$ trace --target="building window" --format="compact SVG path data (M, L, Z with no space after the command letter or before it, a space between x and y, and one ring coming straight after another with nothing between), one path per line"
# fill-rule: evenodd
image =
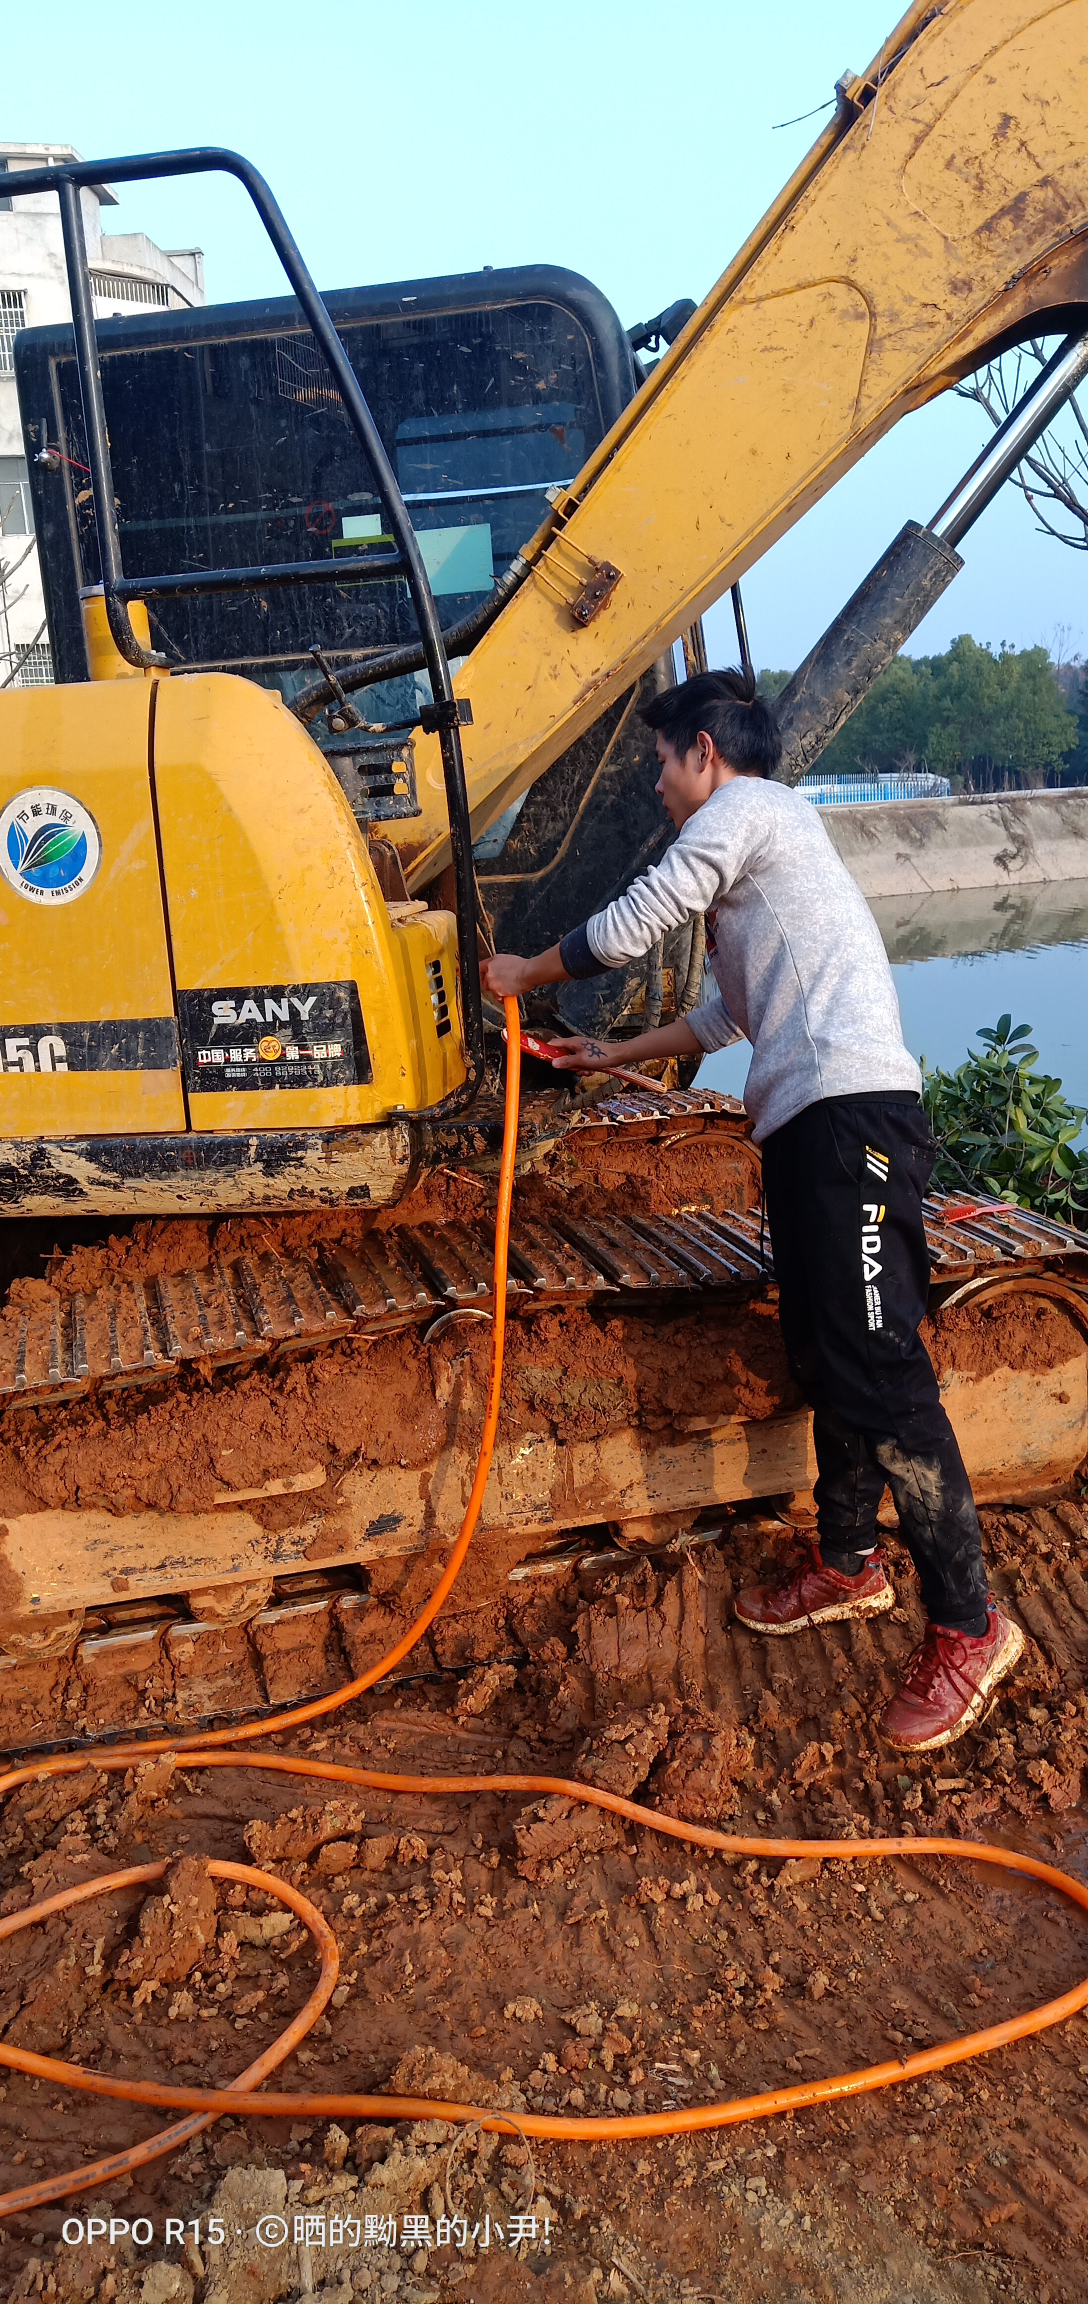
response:
M0 535L27 536L34 533L27 463L22 457L0 456Z
M53 684L54 677L51 647L48 642L35 642L29 648L21 649L16 645L12 653L17 666L12 685L18 687L33 687Z
M13 347L15 334L26 325L25 294L23 290L0 288L0 373L14 371Z
M0 192L0 211L12 211L13 203L11 195L5 192ZM9 160L5 157L0 157L0 175L8 174L9 170Z
M91 271L91 280L94 297L100 302L141 304L169 309L170 289L166 283L128 276Z

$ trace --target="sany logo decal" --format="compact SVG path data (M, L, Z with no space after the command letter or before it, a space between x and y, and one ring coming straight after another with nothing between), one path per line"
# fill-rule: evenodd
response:
M101 860L101 841L96 822L82 803L65 791L43 787L26 789L9 801L0 813L0 873L18 894L31 901L46 905L69 902L86 891L95 875Z
M290 1012L293 1007L303 1024L307 1021L318 996L314 994L304 997L291 994L281 999L265 996L260 1003L254 998L244 998L239 1006L232 999L214 999L211 1004L211 1012L216 1024L237 1025L246 1022L258 1024L287 1024L290 1020Z

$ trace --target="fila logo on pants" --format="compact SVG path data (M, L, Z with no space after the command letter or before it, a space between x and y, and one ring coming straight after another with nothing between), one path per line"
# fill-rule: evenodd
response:
M881 1272L882 1239L879 1227L885 1218L885 1203L862 1203L861 1248L865 1289L868 1328L871 1333L883 1328L881 1296L875 1283Z
M863 1220L861 1238L868 1330L872 1332L882 1329L883 1324L881 1296L875 1282L882 1269L880 1259L882 1251L879 1227L885 1216L885 1203L865 1203L862 1208ZM867 1143L865 1147L865 1162L868 1172L886 1187L889 1173L889 1156Z

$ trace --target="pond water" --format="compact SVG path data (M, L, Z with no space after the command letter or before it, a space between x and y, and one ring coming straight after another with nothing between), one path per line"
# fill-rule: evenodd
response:
M913 1055L948 1070L965 1061L980 1026L992 1027L1006 1010L1013 1010L1013 1024L1029 1023L1041 1059L1036 1069L1059 1075L1070 1103L1088 1107L1088 882L1065 882L1032 887L873 900L872 906L893 968L906 1042ZM751 1054L746 1043L707 1058L698 1075L704 1085L741 1096Z

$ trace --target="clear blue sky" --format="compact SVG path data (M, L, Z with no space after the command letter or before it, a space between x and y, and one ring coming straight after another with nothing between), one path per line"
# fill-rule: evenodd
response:
M774 125L821 103L844 68L864 69L901 12L899 0L766 0L759 9L735 0L551 0L546 10L501 0L330 0L309 8L281 0L201 0L121 17L54 0L46 21L25 7L7 15L0 138L74 143L87 157L208 142L240 147L268 176L320 285L329 287L533 261L564 263L595 280L628 324L710 286L814 137L827 114L776 132ZM949 398L906 421L750 575L745 593L756 660L793 666L906 517L928 518L979 444L985 422L976 410ZM1008 490L967 541L968 566L911 643L915 651L939 648L964 629L984 641L1050 645L1064 626L1067 652L1088 651L1086 559L1035 534L1028 510ZM277 263L242 194L227 178L130 187L106 220L113 230L146 230L163 245L203 245L210 300L280 292ZM719 608L708 621L713 654L734 656L731 622Z

